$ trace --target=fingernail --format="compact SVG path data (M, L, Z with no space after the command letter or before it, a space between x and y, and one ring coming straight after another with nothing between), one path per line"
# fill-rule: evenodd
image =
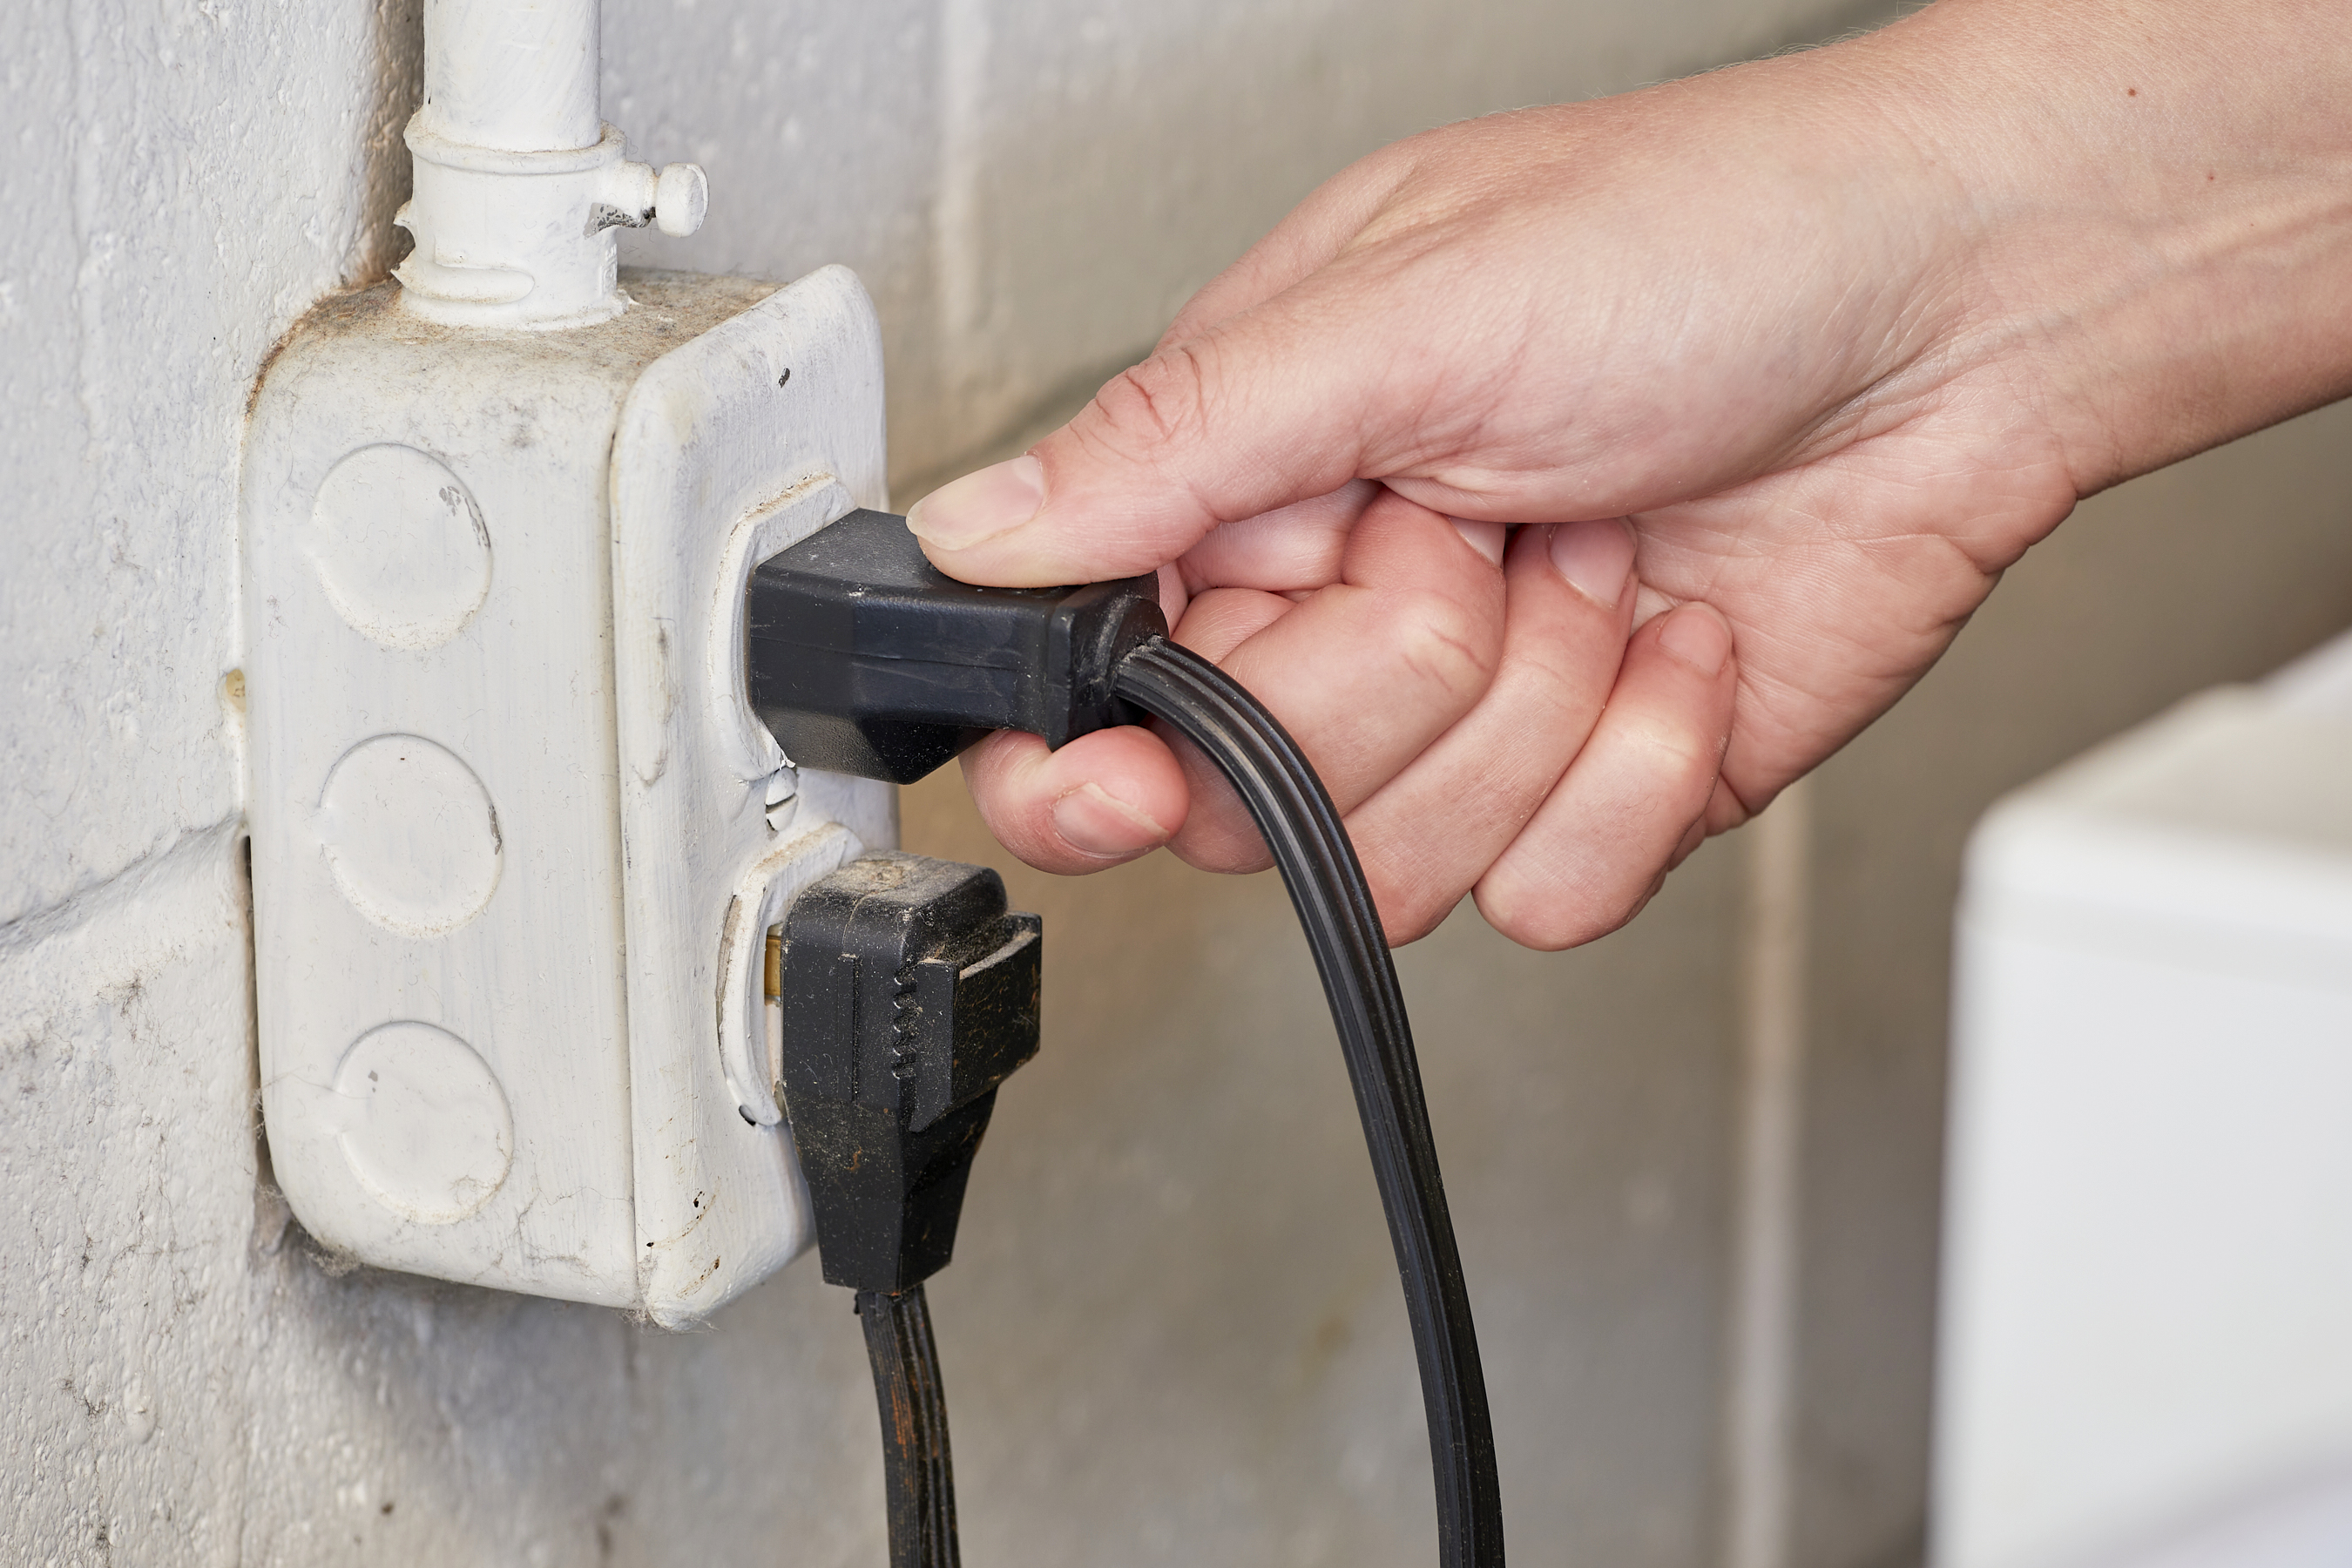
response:
M1613 608L1620 600L1633 563L1635 547L1631 530L1622 520L1587 520L1558 526L1552 531L1549 551L1554 566L1573 587L1602 606Z
M948 550L964 549L1024 524L1038 511L1044 498L1044 476L1040 460L1025 454L955 479L920 500L908 514L908 527L923 542Z
M1450 517L1448 521L1472 548L1496 566L1503 565L1508 531L1507 524Z
M1728 626L1711 607L1689 603L1666 616L1660 632L1660 641L1668 652L1709 679L1719 673L1732 648L1732 637Z
M1052 806L1052 820L1055 832L1069 846L1083 854L1098 858L1121 858L1166 842L1169 834L1141 810L1115 797L1097 784L1089 782L1062 795Z

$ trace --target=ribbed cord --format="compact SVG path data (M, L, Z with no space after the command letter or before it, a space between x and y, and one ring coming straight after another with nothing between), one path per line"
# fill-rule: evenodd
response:
M860 1290L855 1303L862 1321L881 1419L891 1566L895 1568L959 1568L952 1471L945 1405L926 1297L920 1283L898 1295Z
M1446 1568L1502 1568L1504 1551L1495 1448L1475 1334L1402 993L1372 898L1339 814L1303 753L1274 718L1216 666L1176 644L1156 638L1128 654L1116 671L1118 694L1175 727L1202 750L1241 793L1284 879L1317 963L1346 1060L1400 1268L1420 1370L1435 1479L1441 1563Z

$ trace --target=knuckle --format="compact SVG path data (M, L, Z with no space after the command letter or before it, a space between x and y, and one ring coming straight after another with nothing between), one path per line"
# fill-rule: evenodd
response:
M1457 880L1447 887L1439 885L1428 874L1415 876L1415 868L1391 863L1394 858L1376 850L1364 858L1364 868L1385 938L1391 948L1401 947L1420 940L1436 929L1453 910L1465 890Z
M1161 351L1116 376L1095 395L1094 438L1130 457L1144 456L1201 436L1208 425L1208 384L1204 367L1196 350L1182 344Z
M1253 823L1234 806L1220 802L1205 809L1198 804L1181 829L1169 841L1168 847L1181 861L1198 870L1228 875L1250 874L1269 868L1273 861Z
M1525 879L1500 866L1479 881L1474 895L1479 911L1489 925L1517 944L1537 951L1551 952L1575 946L1582 935L1583 922L1575 919L1560 900L1539 897Z
M1596 889L1568 876L1531 877L1514 866L1499 865L1477 884L1474 896L1482 917L1499 932L1520 946L1541 952L1556 952L1580 946L1610 934L1630 921L1650 900L1664 872L1660 871L1646 887L1616 892Z
M1625 738L1642 771L1654 780L1654 798L1691 799L1691 816L1701 812L1713 790L1719 769L1721 745L1685 726L1660 717L1629 726Z
M1580 946L1616 931L1638 911L1639 903L1619 910L1586 906L1580 900L1555 907L1519 907L1507 910L1496 925L1502 933L1519 945L1540 952L1559 952Z
M1384 904L1381 909L1383 933L1391 948L1402 947L1421 940L1433 931L1452 910L1453 905L1426 904L1423 906L1399 905L1392 910Z
M1412 675L1437 689L1459 696L1474 697L1486 689L1500 662L1501 629L1491 617L1479 616L1455 599L1433 590L1399 592L1385 610L1389 637L1399 659Z

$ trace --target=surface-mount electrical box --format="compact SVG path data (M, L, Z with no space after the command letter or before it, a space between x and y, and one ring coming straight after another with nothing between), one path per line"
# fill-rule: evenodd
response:
M785 288L683 274L625 274L626 310L565 331L451 329L404 310L392 284L331 300L303 320L268 370L254 399L242 489L244 647L263 1110L275 1179L317 1240L370 1264L513 1290L637 1309L670 1325L692 1322L777 1268L807 1241L806 1199L776 1104L761 984L763 935L802 886L896 838L889 786L795 769L750 712L740 664L743 583L756 563L856 508L886 505L881 354L872 306L853 274L830 267Z

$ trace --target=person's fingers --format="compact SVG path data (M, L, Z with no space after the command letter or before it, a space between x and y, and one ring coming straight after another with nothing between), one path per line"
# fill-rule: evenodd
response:
M1313 763L1339 809L1345 814L1389 780L1475 706L1493 675L1504 638L1505 589L1498 565L1447 518L1385 493L1368 507L1349 536L1341 579L1297 599L1257 590L1215 589L1198 595L1178 632L1181 641L1214 660L1275 713ZM1265 863L1263 847L1237 799L1194 758L1185 758L1192 809L1171 847L1189 862L1221 871L1254 868Z
M1329 264L1394 195L1418 162L1414 142L1362 158L1328 181L1184 306L1145 362L1112 379L1077 417L1023 455L943 485L908 510L908 522L936 565L966 581L1034 586L1097 580L1148 569L1178 558L1220 525L1255 520L1339 489L1359 477L1355 444L1344 438L1350 426L1391 405L1370 384L1395 359L1360 322L1380 313L1378 287L1337 289L1345 303L1287 297Z
M998 731L963 753L965 781L989 829L1004 847L1030 865L1049 872L1075 874L1101 869L1133 858L1164 843L1184 822L1187 807L1185 781L1167 746L1148 729L1122 726L1089 733L1051 752L1041 738L1016 731Z
M1149 570L1184 554L1217 526L1328 494L1364 474L1366 447L1419 418L1425 388L1400 397L1394 384L1411 372L1369 322L1386 315L1381 279L1334 279L1327 272L1190 339L1169 345L1106 384L1083 412L1022 456L960 479L923 498L908 513L908 523L937 567L965 581L1024 587L1094 581Z
M1283 593L1248 588L1212 588L1192 596L1183 620L1173 631L1174 639L1213 663L1223 665L1235 649L1297 610L1304 599Z
M1193 594L1222 587L1243 587L1284 594L1312 590L1339 580L1351 531L1368 506L1387 491L1377 482L1356 480L1323 496L1215 527L1175 563L1181 581Z
M1692 602L1648 622L1631 639L1615 688L1589 740L1551 795L1475 886L1476 905L1491 925L1522 945L1553 951L1592 940L1622 925L1652 897L1672 860L1696 843L1716 793L1731 721L1737 678L1731 627L1711 606Z
M1231 341L1189 342L1160 352L1105 386L1077 417L1021 457L951 481L911 508L908 520L935 566L962 580L1012 587L1104 580L1143 571L1181 556L1216 526L1333 490L1357 475L1357 446L1347 430L1359 410L1342 410L1323 373L1332 355L1300 334L1238 331Z
M1505 641L1497 674L1475 708L1347 817L1347 823L1392 945L1417 940L1437 925L1516 838L1559 781L1592 731L1618 676L1633 611L1634 536L1623 520L1523 528L1509 547Z

